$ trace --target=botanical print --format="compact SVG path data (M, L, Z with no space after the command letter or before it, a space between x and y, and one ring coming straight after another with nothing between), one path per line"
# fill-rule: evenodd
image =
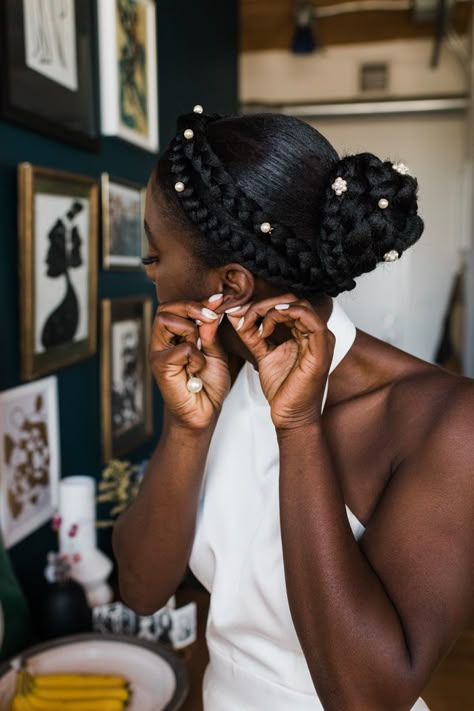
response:
M131 319L114 322L112 325L111 349L112 359L112 436L114 437L122 435L142 422L144 417L144 376L141 359L142 359L143 344L140 319Z
M116 0L117 59L118 65L120 122L123 127L137 132L144 137L148 136L149 109L148 104L149 99L148 95L147 36L147 9L145 3L141 0Z
M77 62L77 44L75 20L75 0L23 0L23 4L25 47L25 62L28 67L71 90L77 91L78 87Z
M83 198L77 199L65 196L37 193L34 198L34 244L35 268L34 325L35 334L34 353L42 353L50 349L66 344L85 340L88 336L89 276L89 253L88 255L90 213L88 200Z
M140 191L110 181L109 186L109 201L108 205L109 227L109 261L118 265L122 262L135 264L137 259L141 258L142 232L142 200Z
M31 384L0 393L0 517L5 545L11 546L33 531L50 517L54 509L57 494L58 464L56 379L52 377Z

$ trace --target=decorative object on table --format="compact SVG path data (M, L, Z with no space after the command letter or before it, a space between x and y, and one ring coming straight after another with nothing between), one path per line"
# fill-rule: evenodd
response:
M8 555L0 538L0 615L1 619L0 624L0 660L3 660L18 652L32 642L32 628L30 612L24 595L15 574Z
M59 535L59 548L62 555L66 555L74 563L71 573L72 577L84 587L90 607L108 602L112 599L112 591L106 581L112 570L112 562L97 546L95 491L95 478L88 476L70 476L61 479L59 489L59 508L60 524L58 529Z
M146 252L143 224L144 217L145 191L143 186L129 181L113 179L106 173L102 173L101 179L102 217L102 238L103 268L107 270L118 270L122 269L143 271L142 258Z
M151 615L139 615L120 602L115 602L105 605L98 606L93 609L93 630L102 633L125 634L170 646L175 649L180 649L196 641L197 627L197 607L195 601L176 609L173 597L166 605Z
M153 431L152 394L152 384L147 352L151 329L152 313L152 300L146 297L133 297L124 299L102 300L101 392L102 416L102 441L104 461L120 456L148 439Z
M171 651L162 646L120 635L105 635L92 633L56 639L30 648L24 651L18 661L24 664L31 674L109 674L122 676L128 679L131 692L131 697L126 711L178 711L182 706L189 690L189 678L185 662ZM15 693L16 670L11 663L0 664L0 709L8 708Z
M26 385L20 386L0 393L0 520L4 543L6 549L17 543L49 520L57 507L60 454L59 449L57 382L55 375Z
M0 0L0 9L4 11L0 23L0 40L3 50L1 113L3 117L25 125L34 130L88 149L98 149L98 108L95 101L97 88L94 28L95 20L95 3L91 0L62 0L58 2L45 2L41 0Z
M97 222L98 186L95 178L33 166L28 163L21 163L18 168L19 188L19 252L20 276L21 368L22 378L30 379L92 356L96 350L97 276Z
M92 631L92 615L83 586L72 578L72 567L64 555L57 553L50 552L45 570L45 576L49 584L41 604L41 610L37 622L42 638L50 639L65 635Z
M115 135L153 152L158 151L158 100L157 77L156 12L154 0L100 0L98 5L99 11L99 41L101 92L101 109L102 131L103 135Z
M102 472L101 479L98 484L99 493L96 497L96 503L101 504L114 504L109 511L110 518L106 520L97 520L97 527L103 528L113 526L115 522L115 518L124 510L125 510L136 497L148 460L144 460L139 464L132 464L128 461L124 461L114 459L109 461L107 465Z

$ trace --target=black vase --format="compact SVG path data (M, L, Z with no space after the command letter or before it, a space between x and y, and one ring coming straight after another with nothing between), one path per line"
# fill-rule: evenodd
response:
M72 579L59 582L53 582L48 585L45 598L43 602L39 621L41 637L45 639L50 639L62 636L92 631L92 612L88 605L84 589L78 582Z

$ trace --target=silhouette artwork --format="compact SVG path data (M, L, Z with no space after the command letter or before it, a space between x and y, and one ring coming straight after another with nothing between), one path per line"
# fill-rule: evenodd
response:
M62 301L47 318L44 324L41 335L41 342L44 348L49 349L73 341L78 328L80 312L78 299L69 274L69 270L81 266L82 262L80 248L83 241L78 227L74 222L75 218L83 209L82 203L76 200L72 204L70 208L64 217L58 218L48 233L49 246L46 258L47 270L46 276L54 279L64 276L66 283L66 295Z

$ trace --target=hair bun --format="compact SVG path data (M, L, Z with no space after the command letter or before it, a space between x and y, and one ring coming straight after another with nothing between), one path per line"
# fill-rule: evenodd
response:
M356 285L355 278L364 273L374 270L379 262L383 261L385 253L395 250L400 255L421 237L424 227L423 220L417 215L417 196L418 184L416 178L407 174L405 166L382 160L370 153L362 153L343 157L335 166L329 177L322 214L319 252L321 260L334 285L333 296L343 291L353 289ZM341 178L343 182L339 181L334 185L337 178Z

